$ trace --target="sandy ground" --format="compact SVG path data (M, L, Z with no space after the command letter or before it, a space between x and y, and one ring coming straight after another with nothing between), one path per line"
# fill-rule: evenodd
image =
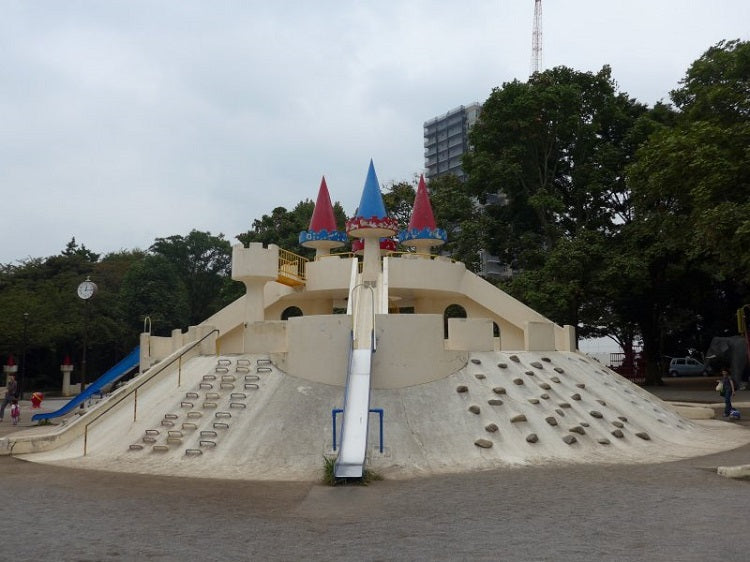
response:
M367 487L326 487L315 483L235 482L85 471L24 462L10 457L0 457L5 499L4 533L13 539L4 545L4 556L17 561L52 559L61 561L202 560L565 560L744 561L750 559L750 539L741 516L750 496L750 482L717 477L715 466L749 461L750 446L716 455L657 465L619 466L586 466L510 469L400 481L379 481Z

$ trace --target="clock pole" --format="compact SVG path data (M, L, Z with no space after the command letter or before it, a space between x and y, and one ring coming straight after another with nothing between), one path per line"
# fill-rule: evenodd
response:
M81 393L85 391L87 376L87 358L88 336L90 317L90 307L89 302L96 292L97 288L96 284L91 281L87 275L86 280L79 285L77 291L78 296L84 301L85 310L84 313L84 323L83 346L81 369ZM84 408L85 401L81 403L81 408Z

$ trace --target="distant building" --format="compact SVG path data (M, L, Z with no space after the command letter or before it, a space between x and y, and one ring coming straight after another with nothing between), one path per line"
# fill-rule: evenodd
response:
M465 106L461 106L441 116L436 117L424 123L425 171L425 176L428 181L433 178L448 174L452 174L463 180L465 176L462 166L462 157L469 149L468 133L472 125L477 121L481 111L481 104L476 103Z

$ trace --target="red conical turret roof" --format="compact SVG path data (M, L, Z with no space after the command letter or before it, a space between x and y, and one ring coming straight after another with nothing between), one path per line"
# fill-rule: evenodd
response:
M327 186L324 175L321 182L314 210L308 230L313 231L336 231L336 224L333 208Z
M434 217L423 175L421 175L418 186L415 199L411 218L408 227L409 230L422 230L426 228L432 230L436 228Z

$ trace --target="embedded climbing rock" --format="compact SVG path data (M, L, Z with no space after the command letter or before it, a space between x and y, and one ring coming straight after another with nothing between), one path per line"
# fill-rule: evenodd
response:
M513 423L523 422L527 421L526 415L522 414L518 414L511 417L510 422Z
M577 438L574 436L569 434L564 436L563 437L562 439L566 444L571 445L577 442Z
M627 423L628 420L627 417L623 416L618 416L618 419L622 421L623 422Z
M548 357L542 357L541 360L545 362L551 362L551 359Z
M545 390L550 390L551 388L551 387L548 383L544 382L539 385L540 387L541 388Z
M560 403L559 406L561 408L571 408L571 405L569 403L563 402L564 403Z
M650 436L645 432L639 432L635 434L635 435L640 438L647 441L650 440Z
M558 408L555 411L557 414L564 417L565 415L562 409Z
M585 429L579 425L580 426L575 426L569 429L569 431L573 433L577 433L581 435L584 435L585 433Z
M605 401L601 399L598 399L596 400L600 405L605 406L606 406L606 402Z
M479 414L480 412L480 407L476 405L471 405L468 409L471 413L475 414Z
M554 371L561 374L565 372L563 368L559 367L554 367Z
M472 358L471 361L474 364L481 364L481 360L476 358Z
M488 432L492 433L497 432L499 428L498 427L496 424L492 423L485 426L485 430Z
M502 369L506 369L508 367L507 363L504 363L502 362L497 364L498 368Z
M459 385L456 389L457 392L460 393L464 393L468 392L468 387L465 385Z
M506 389L503 387L494 387L492 391L496 394L506 394Z
M617 429L611 432L611 434L615 437L619 439L624 437L624 433L619 429Z
M534 443L538 442L539 439L537 435L538 434L532 433L528 435L527 434L526 441L530 443Z
M549 379L556 383L560 383L560 379L558 377L554 376Z
M559 424L558 423L555 417L551 416L548 417L544 419L549 425L553 426L557 426Z
M532 376L532 377L534 376L534 372L532 371L525 371L525 373L524 374L528 376Z
M550 398L550 396L548 394L544 393L540 395L540 398L546 400Z
M478 439L473 443L478 447L487 449L492 447L493 445L492 441L485 439Z
M517 363L521 361L520 360L517 355L513 355L509 356L509 358L510 360Z
M536 361L535 361L530 363L531 366L538 369L543 369L543 366L540 362Z
M600 438L596 441L600 444L604 445L608 445L610 444L610 440L606 438Z
M483 374L475 374L476 379L481 380L483 380L487 377Z
M514 384L519 385L523 385L524 383L522 379L518 378L517 378L513 380Z
M599 419L603 418L603 416L599 411L593 410L590 413L591 416L595 418L599 418Z
M624 424L622 422L618 421L613 421L612 424L613 425L617 428L623 428L624 426Z
M577 383L576 385L578 388L585 389L585 383Z
M581 400L581 398L580 394L576 393L571 396L571 399L577 401Z
M503 405L503 401L499 399L490 399L489 401L488 399L488 404L494 406L498 406Z
M534 404L534 405L539 404L539 399L535 398L529 398L528 401L529 403Z

